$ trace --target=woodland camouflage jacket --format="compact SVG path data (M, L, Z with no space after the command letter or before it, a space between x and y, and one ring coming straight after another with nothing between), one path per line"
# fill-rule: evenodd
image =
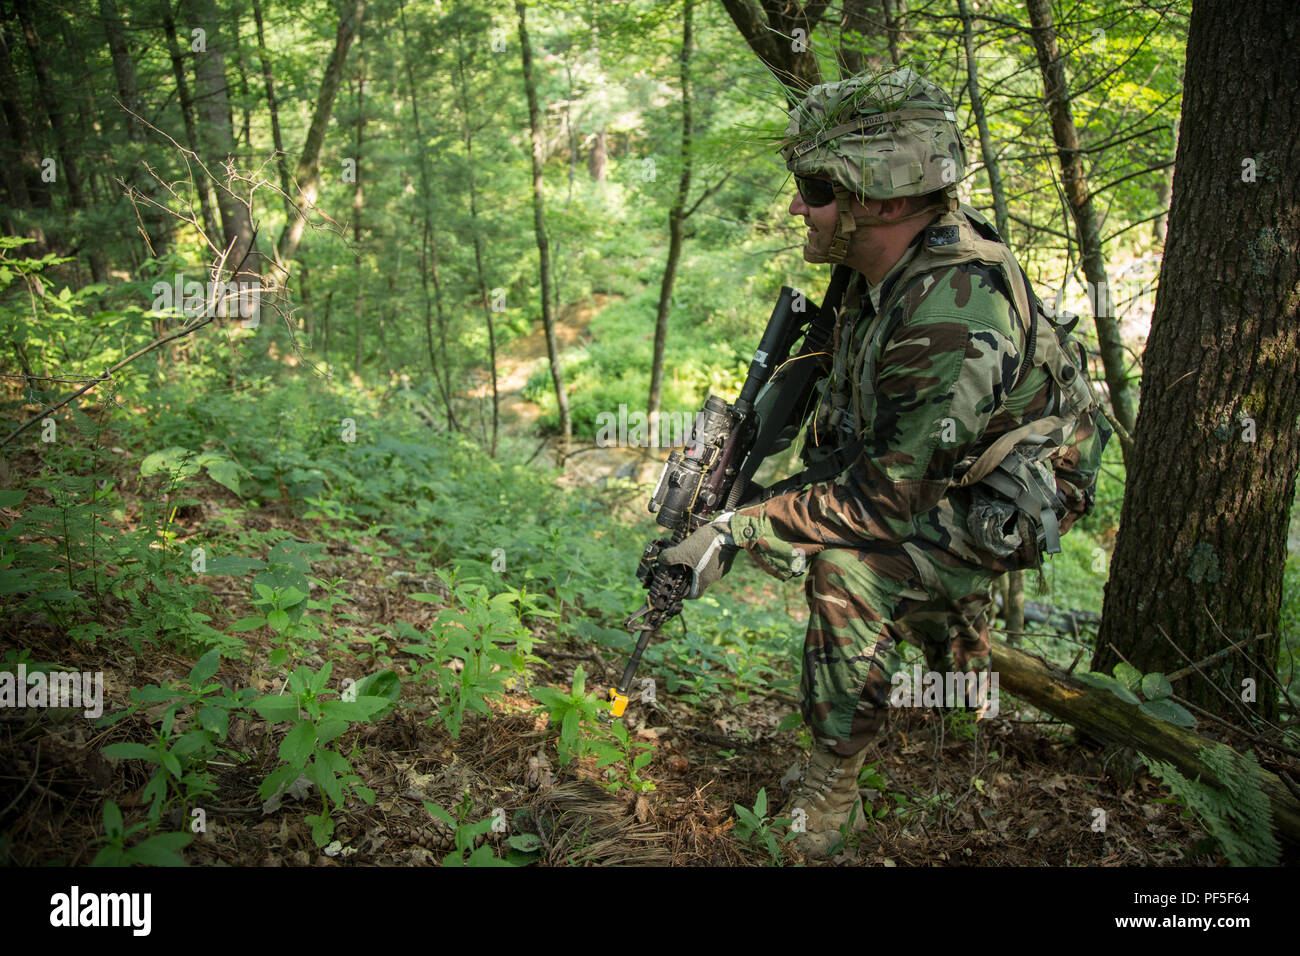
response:
M855 276L837 329L834 368L813 429L833 428L835 405L841 406L839 444L856 431L863 445L854 462L838 476L737 512L730 521L731 536L767 571L783 579L803 571L812 555L827 547L863 549L873 542L901 543L916 536L935 543L959 558L997 572L1037 561L1022 551L1002 561L976 549L965 526L970 492L950 487L954 478L999 436L1031 420L1060 413L1062 390L1043 366L1032 363L1016 386L1027 338L1017 319L1002 269L976 261L945 266L909 278L896 289L913 258L924 254L925 230L878 287L863 295L864 277ZM805 437L809 443L827 443L825 432ZM877 309L883 302L886 311L872 334ZM1062 520L1063 531L1075 515Z

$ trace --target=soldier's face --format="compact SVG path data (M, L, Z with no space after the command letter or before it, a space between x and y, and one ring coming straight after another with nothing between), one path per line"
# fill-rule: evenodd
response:
M826 262L832 240L835 234L838 217L838 206L834 200L819 206L811 206L797 190L789 209L790 215L802 217L808 228L803 255L806 260L812 262ZM852 196L849 201L850 215L859 216L869 213L868 207ZM851 248L860 244L863 237L860 229L855 231ZM810 177L829 182L829 177Z
M789 209L790 215L802 217L808 227L803 255L806 260L812 262L824 262L829 252L830 244L834 235L838 216L836 203L832 201L820 206L810 206L797 190Z

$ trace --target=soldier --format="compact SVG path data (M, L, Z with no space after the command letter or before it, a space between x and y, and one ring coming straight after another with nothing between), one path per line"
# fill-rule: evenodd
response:
M805 572L810 615L803 650L800 707L814 738L813 751L783 812L805 823L796 845L807 855L824 855L865 820L856 782L866 748L888 711L900 640L920 646L933 672L987 672L991 660L986 613L990 582L1004 571L1039 566L1041 551L1059 551L1059 535L1090 507L1092 485L1108 430L1096 424L1096 403L1082 369L1071 361L1011 253L984 219L958 202L956 185L965 172L965 151L950 97L913 71L905 69L815 86L793 111L781 151L799 189L789 209L809 226L803 257L812 262L840 263L855 270L835 326L817 406L805 430L805 469L785 492L721 517L661 554L661 563L691 566L693 598L724 574L741 547L766 571L784 580ZM968 697L946 704L980 705Z

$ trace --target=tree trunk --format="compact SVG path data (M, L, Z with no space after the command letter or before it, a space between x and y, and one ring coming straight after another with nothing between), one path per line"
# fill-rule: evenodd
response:
M184 55L179 43L170 0L158 0L175 81L177 85L178 98L186 133L186 146L197 156L204 156L198 136L193 100L190 93L184 63ZM199 197L200 216L205 234L215 242L219 233L214 210L216 204L211 192L212 183L198 171L193 173L199 178L192 184Z
M1099 224L1089 191L1076 127L1073 120L1069 87L1057 41L1050 0L1027 0L1027 8L1032 26L1032 37L1044 85L1044 94L1058 155L1066 200L1075 221L1082 265L1089 287L1102 362L1113 416L1127 435L1132 436L1135 414L1124 349L1110 294ZM1126 461L1132 449L1120 434L1121 445Z
M478 214L478 202L473 151L473 128L472 118L475 114L470 105L464 57L464 37L458 23L456 30L456 61L455 78L460 104L462 139L465 147L471 229L478 286L488 334L489 352L489 366L492 401L492 420L489 449L491 457L495 457L499 432L499 392L496 359L495 329L483 255L483 245Z
M890 58L893 65L897 67L901 64L899 48L900 43L904 38L904 20L906 12L906 0L882 0Z
M249 90L245 63L242 52L242 43L240 35L241 12L237 3L231 11L231 42L235 53L236 69L240 84L242 123L242 139L246 157L252 157L251 130L251 118L249 104Z
M1197 753L1201 748L1213 745L1214 741L1164 721L1154 720L1107 690L1086 685L1053 664L992 639L992 671L998 675L999 688L1099 740L1132 748L1155 759L1171 763L1188 778L1222 786ZM1279 836L1294 846L1300 845L1300 802L1277 775L1262 770L1264 781L1262 788L1270 803Z
M421 242L420 265L424 321L431 372L443 403L449 429L455 432L459 427L453 406L446 322L443 309L438 271L438 248L434 238L430 206L431 202L426 140L422 131L417 90L404 11L405 4L399 0L398 8L402 42L403 61L413 120L420 185ZM432 327L432 314L435 303L441 349L440 356L435 351ZM430 283L434 292L431 303Z
M123 127L131 144L140 144L145 141L146 131L140 116L142 108L134 63L132 59L116 0L99 0L98 6L110 52L116 84L120 101L129 114L122 117ZM168 217L151 202L141 202L138 208L140 218L144 225L145 239L152 256L158 256L167 244L170 233ZM122 178L133 190L150 200L158 202L158 190L156 182L142 168L138 160L138 155L133 153Z
M985 171L989 181L995 216L995 227L1005 242L1008 238L1007 204L997 154L990 132L978 74L978 59L976 54L972 21L968 0L958 0L958 10L962 21L963 39L967 70L967 86L971 100L971 111L976 121Z
M35 145L32 130L10 51L5 29L0 24L0 98L8 133L0 140L3 144L6 182L14 207L50 209L51 201L49 185L40 178L40 155Z
M260 64L268 107L281 189L287 214L292 215L292 194L287 161L280 127L278 105L275 93L272 68L265 44L262 9L260 0L252 0L257 36Z
M365 119L364 115L365 51L361 27L356 38L358 68L356 90L356 125L353 161L354 184L352 208L353 241L354 251L354 316L356 335L355 371L360 372L362 361L362 343L364 312L364 294L362 242L362 216L364 209L364 196L362 184L362 159Z
M543 179L543 137L534 74L531 48L526 26L525 6L520 0L516 0L515 5L518 17L524 80L528 107L531 138L533 206L534 210L534 226L539 255L539 265L541 288L541 309L549 363L557 401L562 441L560 455L562 459L572 439L572 425L560 358L551 301L551 283L549 249L544 216ZM691 0L686 0L686 17L689 24Z
M234 134L229 105L223 35L214 0L185 0L183 7L193 25L201 27L206 31L205 52L196 52L194 61L196 102L200 124L200 154L214 176L222 177L225 165L233 160L235 149ZM257 281L258 265L251 257L254 235L250 209L231 189L237 185L227 180L216 183L217 205L221 220L222 249L227 251L226 267L237 281Z
M812 33L829 6L827 0L799 4L764 0L761 4L752 0L722 0L724 6L751 49L782 84L786 91L787 100L794 106L802 92L821 82L821 74L812 46Z
M348 52L359 28L364 11L364 0L348 0L337 29L335 46L323 76L310 127L297 164L295 174L297 191L293 196L293 211L278 241L277 254L282 267L292 260L300 243L307 217L316 200L319 190L319 157Z
M72 208L79 211L88 208L79 166L72 149L72 134L64 121L63 105L56 90L37 28L30 0L15 0L14 6L19 19L36 78L38 97L54 136L55 147L59 160L58 173L67 185ZM101 253L92 249L87 256L94 282L107 281L107 272Z
M601 182L605 180L607 161L607 131L603 128L596 133L588 163L589 174L594 181Z
M668 323L671 311L672 295L683 242L684 222L687 214L685 209L691 183L692 163L692 96L690 82L690 62L692 41L692 0L685 0L685 7L680 58L680 77L682 93L681 170L677 194L669 211L669 250L661 285L656 317L654 347L647 410L652 444L657 444L660 432L658 424L661 403L662 375Z
M1300 144L1294 119L1300 110L1300 60L1292 54L1300 35L1300 8L1285 0L1245 5L1218 0L1197 0L1192 12L1187 51L1187 75L1217 79L1185 87L1168 237L1145 360L1140 413L1094 667L1109 672L1121 654L1142 671L1167 670L1256 634L1269 634L1248 654L1233 654L1211 668L1184 696L1213 713L1271 719L1278 712L1270 666L1276 661L1288 522L1300 457L1296 424L1300 406L1300 220L1279 211L1297 208ZM1257 702L1242 701L1244 681L1254 681ZM1232 135L1224 135L1223 118L1231 117ZM1241 70L1247 60L1267 68Z

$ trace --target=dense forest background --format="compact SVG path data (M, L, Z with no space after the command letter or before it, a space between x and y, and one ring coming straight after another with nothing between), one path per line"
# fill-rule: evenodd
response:
M1187 123L1183 93L1233 51L1190 36L1290 37L1295 18L1273 11L1229 31L1226 4L1105 0L846 0L842 3L343 0L6 0L0 7L0 228L0 585L6 670L103 672L105 717L34 717L3 726L13 771L0 788L0 852L15 863L332 861L778 862L777 781L807 733L790 716L804 613L798 585L763 580L747 563L670 626L649 653L640 716L606 727L595 713L632 640L618 623L641 603L635 559L655 529L643 506L665 452L710 392L732 399L782 284L821 296L829 274L801 261L802 222L787 213L794 186L775 152L790 97L810 85L869 69L911 66L953 94L971 162L961 196L998 225L1051 311L1076 313L1093 380L1116 427L1092 511L1037 580L1004 582L999 637L1076 673L1151 720L1210 733L1241 751L1212 751L1206 787L1161 749L1071 757L1070 719L1017 692L999 732L950 715L909 714L863 772L878 836L845 849L848 861L962 859L1008 862L1272 862L1278 852L1261 775L1294 768L1300 573L1287 530L1296 473L1291 399L1261 410L1294 362L1294 342L1247 326L1278 353L1204 413L1242 455L1237 504L1187 504L1199 524L1165 559L1134 551L1134 574L1110 574L1122 524L1167 507L1153 473L1184 473L1152 449L1178 431L1140 388L1161 314L1177 305L1161 287L1178 158L1233 127L1233 116ZM1294 317L1291 225L1264 224L1240 240L1279 290L1260 299ZM1280 154L1248 142L1227 158L1226 182L1275 189L1295 160L1293 136ZM1204 612L1141 598L1137 577L1161 594L1164 568L1207 595ZM1269 515L1254 567L1232 557L1244 532L1213 523L1233 512ZM1184 235L1250 201L1266 217L1282 203L1227 195ZM575 807L604 821L581 842L563 822ZM1293 76L1261 69L1255 89L1293 91ZM602 783L607 802L576 786L579 778ZM1156 803L1168 786L1186 812Z

